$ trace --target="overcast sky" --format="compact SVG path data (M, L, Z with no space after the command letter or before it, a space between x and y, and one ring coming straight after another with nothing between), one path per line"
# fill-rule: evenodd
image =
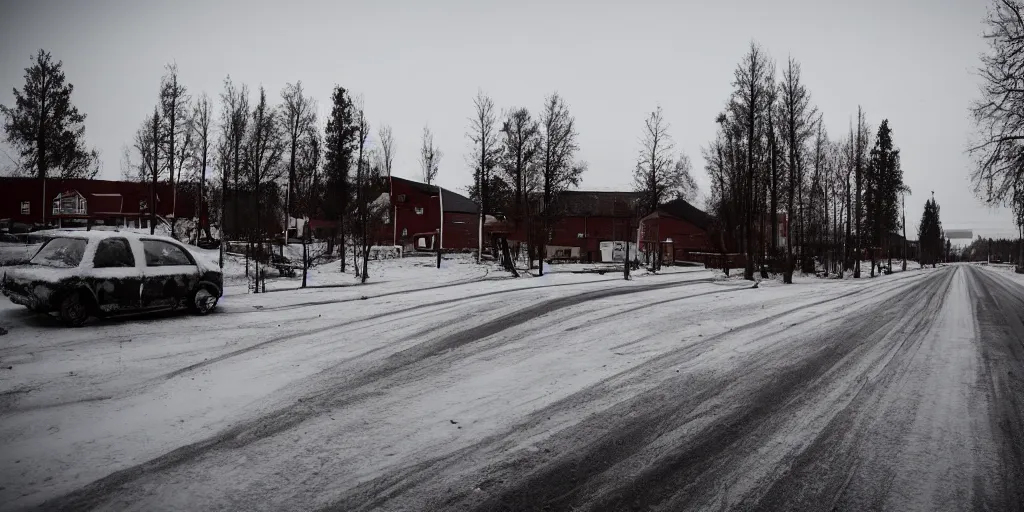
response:
M566 99L577 121L582 158L590 165L581 185L583 189L630 190L643 120L659 103L663 108L678 148L690 155L703 195L708 189L700 149L715 136L715 120L732 91L733 72L752 39L757 41L781 64L790 54L802 63L803 77L832 137L844 136L860 104L874 127L887 117L902 155L905 180L914 192L907 202L909 236L914 239L924 201L934 190L945 229L969 228L986 235L1016 236L1009 211L985 208L969 192L970 159L963 153L972 129L967 107L977 95L978 54L986 49L982 36L985 0L863 0L855 2L785 1L673 2L467 1L222 1L4 0L0 25L0 104L11 105L11 88L22 87L24 70L39 47L52 52L75 87L73 101L86 116L87 143L102 150L103 178L119 179L121 149L156 103L159 80L167 63L176 62L189 93L219 95L226 74L256 90L261 84L276 102L285 83L300 81L319 102L322 121L335 83L363 96L371 125L391 124L398 145L394 174L419 180L418 151L423 124L429 124L442 151L439 183L462 192L471 180L466 133L474 95L482 88L502 110L523 106L538 111L545 96L556 90Z

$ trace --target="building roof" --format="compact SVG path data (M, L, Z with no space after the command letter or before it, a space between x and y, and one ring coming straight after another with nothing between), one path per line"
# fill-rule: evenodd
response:
M712 224L712 219L708 214L681 198L678 198L671 201L664 203L657 208L656 213L666 214L679 219L684 220L705 231L709 230Z
M587 217L632 217L636 215L636 208L641 194L634 192L581 191L563 191L557 195L555 205L561 215Z
M466 213L477 214L479 211L477 204L470 199L447 189L442 189L442 199L444 212L453 213Z
M453 213L470 213L475 214L479 212L477 204L470 199L462 195L447 189L441 188L443 208L444 212ZM435 185L431 185L402 178L395 176L390 176L392 181L401 183L409 187L429 195L436 195L439 187Z

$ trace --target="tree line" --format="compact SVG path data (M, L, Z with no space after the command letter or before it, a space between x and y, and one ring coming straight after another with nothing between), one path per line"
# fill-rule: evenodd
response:
M480 205L481 217L492 215L506 219L514 230L526 232L526 252L530 267L536 262L542 275L546 244L555 221L564 214L565 206L560 200L561 193L578 186L588 165L577 156L580 149L576 121L563 97L556 91L545 98L536 118L527 107L513 107L499 115L492 99L481 91L473 100L474 114L469 120L468 139L470 143L466 158L472 172L472 184L468 189L470 198ZM635 207L637 216L645 216L665 202L680 197L692 200L698 193L689 158L684 152L677 153L662 109L658 106L644 121L638 155L632 178L639 198Z
M158 87L158 100L152 115L143 120L131 145L124 148L123 171L127 179L169 183L175 196L180 184L195 184L201 231L211 238L211 215L219 219L222 264L227 240L246 241L246 273L253 254L254 276L261 276L260 267L272 250L267 241L280 234L282 252L290 227L295 226L303 246L302 286L306 286L311 228L298 229L298 219L320 219L333 221L325 250L315 257L330 258L337 250L341 271L345 273L349 254L356 274L364 283L368 276L369 252L387 207L379 199L386 189L381 176L390 175L394 154L394 140L389 126L382 125L377 132L377 140L371 144L371 127L361 98L355 98L342 86L333 87L331 111L323 129L317 119L317 101L306 93L300 81L287 84L280 93L280 101L274 104L263 86L253 95L246 84L236 84L230 77L225 78L218 115L211 99L204 93L194 101L180 81L176 65L168 65ZM353 251L345 251L350 240ZM283 224L285 232L276 231Z
M722 252L733 251L743 256L745 279L753 280L757 269L766 278L769 272L781 272L787 284L798 267L805 273L815 272L817 262L828 272L841 277L847 270L859 277L862 257L872 261L871 275L885 258L890 268L894 254L902 254L902 248L892 246L893 234L906 227L902 209L904 196L910 193L903 181L900 153L893 140L893 132L887 120L882 120L874 136L863 111L859 109L847 135L833 139L824 128L823 116L813 104L810 92L803 82L800 63L791 56L781 69L762 47L753 41L734 73L733 90L717 119L717 136L702 149L712 187L706 205L716 220L716 242Z
M365 277L368 248L383 215L381 176L390 175L395 143L390 128L382 125L373 138L362 101L338 85L332 93L330 114L323 129L316 117L316 101L303 90L301 82L286 85L276 102L261 85L254 99L247 86L226 77L218 108L206 92L193 99L173 64L159 81L153 112L142 120L132 142L125 146L121 168L126 178L171 184L173 205L180 187L193 187L200 219L198 230L211 238L211 217L220 219L220 239L244 239L255 252L273 234L269 227L295 217L334 221L325 254L339 253L343 272L347 261L342 240L357 240L353 265ZM800 64L791 57L780 74L768 53L754 42L734 72L733 90L716 120L717 136L702 150L711 184L706 204L716 221L714 236L720 251L743 254L745 278L780 270L789 283L798 264L804 272L813 272L817 261L831 273L860 272L860 258L877 260L898 253L891 234L906 226L901 201L908 193L890 125L883 119L873 137L864 113L859 110L847 136L831 139L802 79ZM474 99L467 135L469 150L465 157L474 178L468 194L480 205L480 215L500 215L527 233L530 261L541 261L552 225L560 214L559 193L578 185L588 165L579 158L578 128L566 100L556 92L545 98L535 117L526 107L514 107L499 114L493 100L481 91ZM633 178L639 217L677 196L692 200L697 192L688 155L676 152L662 108L658 107L645 118ZM47 161L76 162L74 158L55 156L54 144L39 145L18 130L31 115L36 82L63 83L63 75L45 52L40 52L16 107L6 108L8 137L20 141L26 167L47 170ZM76 143L55 146L82 156L83 117L71 107L64 121L48 124L46 129ZM419 151L424 183L435 183L443 154L426 126ZM71 85L58 87L67 106Z

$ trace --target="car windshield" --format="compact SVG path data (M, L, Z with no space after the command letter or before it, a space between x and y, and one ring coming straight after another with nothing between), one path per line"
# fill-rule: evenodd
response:
M78 266L83 257L87 243L85 239L60 237L49 240L30 261L31 264L55 267L70 268Z

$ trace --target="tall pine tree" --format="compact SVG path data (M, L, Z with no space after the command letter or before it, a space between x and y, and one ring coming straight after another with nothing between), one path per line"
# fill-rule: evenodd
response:
M327 217L334 220L341 229L340 238L341 250L341 271L345 273L345 221L351 205L351 194L350 173L357 148L357 133L356 112L350 96L343 87L335 86L332 98L332 108L325 131L324 145L325 149L325 163L324 172L327 185L323 210Z
M926 201L918 231L919 242L920 246L920 261L922 265L931 264L934 268L938 260L944 252L944 244L943 235L940 217L940 209L933 197Z
M61 61L54 62L50 53L40 49L29 68L25 68L25 84L22 90L13 89L14 107L0 106L0 111L5 116L4 127L6 141L16 149L20 156L20 172L43 180L54 175L61 178L94 178L98 172L98 151L86 151L84 140L84 117L71 102L72 85L66 81Z
M906 189L900 164L900 150L894 147L891 130L887 120L883 120L878 129L874 148L871 150L866 174L865 201L867 208L865 222L866 231L871 241L870 246L884 249L889 259L888 263L891 269L891 254L889 243L891 236L899 227L899 197ZM874 250L872 251L872 276L875 268Z

